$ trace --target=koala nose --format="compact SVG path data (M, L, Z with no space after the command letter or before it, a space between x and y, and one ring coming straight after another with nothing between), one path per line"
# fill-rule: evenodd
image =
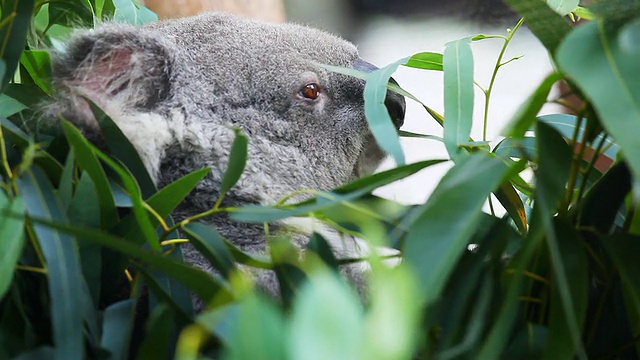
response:
M385 99L385 105L394 124L398 128L403 126L406 108L406 102L403 96L392 91L388 90ZM378 69L376 66L359 58L355 60L353 65L356 70L367 72L371 72ZM397 85L400 85L392 78L390 78L390 83Z

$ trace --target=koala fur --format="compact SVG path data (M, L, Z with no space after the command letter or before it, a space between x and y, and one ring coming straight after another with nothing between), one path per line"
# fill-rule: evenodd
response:
M84 97L92 100L114 120L136 148L157 185L161 187L196 169L208 167L212 170L173 214L179 220L211 208L218 198L221 178L225 171L234 134L232 126L239 127L249 138L248 159L245 171L237 184L224 198L223 206L238 206L251 203L270 204L298 189L330 189L373 171L384 157L372 137L364 117L362 80L330 72L317 64L322 63L371 71L374 67L360 59L355 45L327 33L299 25L262 23L222 13L209 13L189 18L163 21L141 27L113 24L76 34L68 43L66 49L53 55L53 82L58 92L54 100L44 106L47 119L57 119L60 114L80 127L89 139L100 144L100 130ZM263 224L232 223L226 216L217 215L204 220L245 252L266 252L266 241ZM403 123L405 103L400 95L388 93L386 104L397 127ZM258 286L273 294L278 294L278 285L274 275L267 270L254 273ZM213 272L208 262L189 246L185 246L186 261ZM348 256L354 250L334 239L332 245L338 257ZM302 92L307 84L315 84L320 93L316 99L305 98ZM294 245L302 250L308 236L292 235ZM286 229L283 223L269 225L271 232ZM357 271L346 270L354 282L359 283ZM293 226L304 232L310 231L292 221Z

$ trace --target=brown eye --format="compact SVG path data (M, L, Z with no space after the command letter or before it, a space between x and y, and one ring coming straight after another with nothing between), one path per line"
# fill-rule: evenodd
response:
M318 84L312 83L310 83L306 85L300 90L299 95L305 98L313 100L317 99L319 95L319 88Z

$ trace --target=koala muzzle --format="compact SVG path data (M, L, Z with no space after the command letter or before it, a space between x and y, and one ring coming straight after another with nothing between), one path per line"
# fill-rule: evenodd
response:
M398 129L402 126L404 122L406 107L405 97L388 89L385 100L385 105L394 124ZM378 69L376 66L359 58L355 60L353 65L356 70L367 72L371 72ZM397 85L400 85L392 78L390 78L390 83Z

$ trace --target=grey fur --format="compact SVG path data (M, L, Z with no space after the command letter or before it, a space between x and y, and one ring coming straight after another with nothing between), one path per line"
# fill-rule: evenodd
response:
M224 204L271 203L298 189L330 189L374 170L384 156L373 140L364 117L362 93L364 85L361 80L329 72L315 63L322 63L350 67L363 64L354 45L330 34L299 25L262 23L220 13L210 13L189 18L159 22L140 28L111 24L96 30L80 32L68 43L67 50L54 55L54 84L59 91L56 99L44 107L50 120L60 113L81 127L90 139L100 143L100 135L94 118L82 96L89 98L102 108L117 123L139 152L152 176L160 187L193 170L207 166L212 170L174 214L178 220L211 208L217 199L221 177L227 167L228 155L234 136L230 126L240 127L250 138L247 168L238 183L225 198ZM222 215L205 220L220 230L222 235L247 252L265 252L266 241L262 225L233 223ZM404 99L392 93L386 102L398 126L402 124L404 113ZM260 287L275 295L279 290L273 274L262 272L254 274ZM307 83L318 83L321 89L319 99L312 101L301 96L299 92ZM190 247L186 247L186 258L197 266L211 271L209 263ZM307 236L293 235L294 245L304 248ZM346 270L355 282L360 282L358 270ZM334 240L334 246L339 256L349 256L341 248ZM271 231L280 228L282 224L271 224Z

